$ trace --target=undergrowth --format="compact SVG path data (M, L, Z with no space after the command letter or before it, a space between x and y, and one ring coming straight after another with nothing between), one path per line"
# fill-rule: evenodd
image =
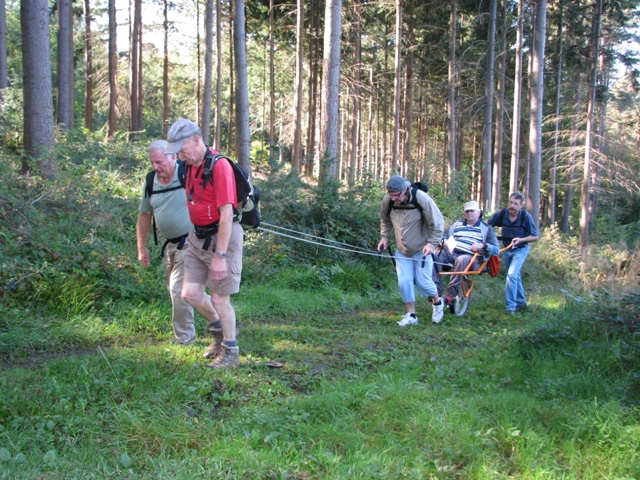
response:
M238 318L242 367L232 372L208 370L201 355L206 343L204 319L197 318L198 343L188 347L171 346L170 305L155 246L153 267L145 269L136 262L135 225L142 180L147 169L145 145L105 144L89 139L60 146L59 176L54 182L16 174L17 159L10 156L0 166L0 365L0 478L272 478L295 479L324 478L640 478L638 411L640 403L640 296L638 292L638 254L617 245L593 247L587 256L581 255L574 239L547 228L523 268L530 308L514 316L503 315L504 276L478 278L466 317L447 315L441 325L430 324L431 304L418 301L419 325L400 329L395 323L403 312L391 263L260 231L247 233L242 288L232 299ZM275 169L260 172L264 223L370 250L377 246L382 185L365 182L347 190L332 184L318 189ZM456 219L457 201L442 201L445 217Z

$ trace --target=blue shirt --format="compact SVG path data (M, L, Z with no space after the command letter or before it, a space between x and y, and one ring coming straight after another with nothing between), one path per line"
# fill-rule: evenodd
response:
M538 232L532 216L527 211L521 210L517 218L512 222L509 217L508 209L505 208L495 213L487 222L494 227L502 227L501 233L503 245L505 247L510 244L514 238L523 238L529 236L538 236ZM527 243L523 243L513 247L513 249L523 248Z

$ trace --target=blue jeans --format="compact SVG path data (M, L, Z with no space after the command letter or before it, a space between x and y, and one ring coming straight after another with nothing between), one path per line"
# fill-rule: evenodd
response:
M424 297L429 296L434 296L438 293L436 286L432 279L433 259L431 255L427 256L424 261L424 268L422 265L422 251L418 252L410 257L404 255L397 250L394 255L396 258L396 268L398 279L398 284L401 297L404 303L415 303L415 296L414 281L418 288L420 295Z
M512 249L505 251L502 255L502 259L507 271L507 275L505 288L506 302L506 310L514 310L518 307L526 306L527 301L524 291L521 273L521 268L527 257L531 246L527 243L525 246L517 249Z

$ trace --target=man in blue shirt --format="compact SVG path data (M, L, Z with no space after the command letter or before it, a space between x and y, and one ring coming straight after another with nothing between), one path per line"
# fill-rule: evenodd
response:
M524 196L516 191L509 196L509 208L499 210L487 221L492 227L502 227L503 247L512 244L512 248L504 252L502 256L503 263L507 269L507 275L505 288L506 302L506 313L510 315L528 308L522 280L521 269L530 250L530 243L538 241L538 232L532 216L527 212L523 210Z

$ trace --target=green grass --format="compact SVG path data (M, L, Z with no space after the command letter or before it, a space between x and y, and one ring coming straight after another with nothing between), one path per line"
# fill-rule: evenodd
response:
M461 319L448 315L442 325L428 323L429 306L423 301L418 311L422 321L417 327L397 328L398 306L342 312L335 307L319 313L312 298L307 314L294 292L279 291L297 306L263 316L245 315L240 322L241 368L231 372L210 371L200 356L206 342L204 337L193 347L171 346L167 315L159 315L162 306L131 308L128 323L123 312L115 312L112 324L101 323L96 315L66 319L67 340L79 350L34 352L3 362L3 404L0 414L0 473L8 478L266 478L639 478L640 466L637 449L640 433L633 379L638 367L638 344L629 344L606 319L588 320L593 311L557 297L538 294L529 312L509 318L486 297L474 298L469 315ZM485 278L477 288L499 292L499 279ZM250 299L238 297L238 310L251 311ZM281 369L264 366L266 360L285 363Z
M135 256L135 222L145 151L142 145L81 143L68 144L58 181L43 182L36 176L16 175L18 160L7 156L0 166L0 394L0 479L297 479L631 479L640 478L640 363L638 261L624 277L615 272L623 253L613 248L594 249L589 263L578 258L574 241L551 230L533 250L523 272L531 308L512 317L504 314L504 278L478 277L468 314L461 319L448 314L440 325L430 323L431 305L418 301L419 326L400 328L396 324L403 312L391 263L363 260L257 232L247 236L241 292L232 299L238 318L242 367L233 371L212 371L200 355L208 344L203 318L197 317L198 342L189 348L171 345L170 305L156 246L152 268L138 266ZM316 189L280 175L263 181L263 214L268 222L374 249L377 239L378 187L367 185L344 192ZM280 362L283 368L270 368L265 362Z

